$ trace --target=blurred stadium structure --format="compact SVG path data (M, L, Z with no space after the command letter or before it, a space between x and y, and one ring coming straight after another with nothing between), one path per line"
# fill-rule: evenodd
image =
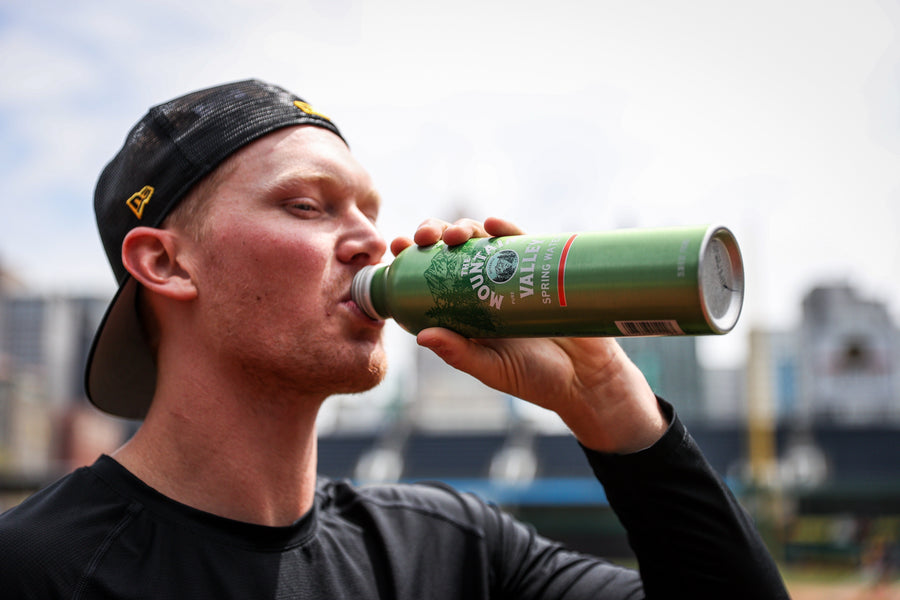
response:
M812 289L804 299L802 324L794 331L752 331L747 365L729 369L705 369L697 359L695 338L629 338L621 342L658 392L673 403L710 460L758 520L776 556L784 562L812 562L858 566L870 560L874 550L888 556L900 536L900 336L883 305L860 298L850 286L834 285ZM441 480L485 496L536 525L541 532L588 551L627 558L630 554L623 534L578 447L559 422L513 398L503 396L450 369L429 353L419 350L393 381L363 396L333 398L320 425L319 471L332 477L369 481ZM102 298L34 295L4 276L0 280L0 510L13 505L36 488L114 448L134 430L135 424L106 417L91 409L83 396L81 371L91 337L108 299Z

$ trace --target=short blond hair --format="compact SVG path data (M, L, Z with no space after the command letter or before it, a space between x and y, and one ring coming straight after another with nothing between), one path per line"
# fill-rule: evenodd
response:
M186 194L184 198L166 217L160 227L177 229L185 232L192 236L196 241L201 241L207 230L207 217L211 201L222 182L236 169L236 157L238 152L228 157L211 172L204 177Z

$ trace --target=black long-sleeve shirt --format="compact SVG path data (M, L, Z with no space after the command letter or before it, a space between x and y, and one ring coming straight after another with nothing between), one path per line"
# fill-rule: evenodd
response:
M152 490L107 455L61 479L0 517L0 587L4 598L278 599L507 599L739 598L788 598L780 575L744 511L709 466L680 422L674 416L669 430L657 444L642 452L623 456L584 451L625 529L640 562L638 572L562 548L488 503L440 485L388 485L356 487L347 482L320 478L313 510L289 527L268 527L229 520L182 505Z

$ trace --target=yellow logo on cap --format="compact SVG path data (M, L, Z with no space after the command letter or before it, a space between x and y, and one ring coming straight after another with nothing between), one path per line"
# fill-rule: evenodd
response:
M330 121L330 118L325 115L314 110L308 103L302 101L296 100L293 104L302 111L310 115L317 116L326 120Z
M139 219L141 220L144 209L154 192L154 188L148 185L143 187L140 191L132 195L126 202L126 204Z

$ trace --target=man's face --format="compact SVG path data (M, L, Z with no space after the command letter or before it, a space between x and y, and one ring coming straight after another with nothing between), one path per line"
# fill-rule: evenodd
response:
M382 323L368 319L350 299L351 278L361 267L379 262L387 245L374 226L380 203L369 177L336 134L317 127L303 126L278 130L243 148L212 196L201 239L192 246L193 275L199 290L196 305L204 347L228 377L235 377L269 395L307 393L323 395L367 390L381 381L387 364L381 340Z

